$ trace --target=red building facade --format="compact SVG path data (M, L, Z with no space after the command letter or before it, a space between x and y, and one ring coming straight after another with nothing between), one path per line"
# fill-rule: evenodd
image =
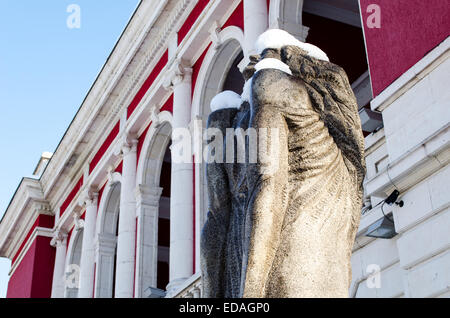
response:
M365 184L366 204L354 251L354 278L349 294L356 297L375 296L439 296L448 294L448 272L443 269L449 262L447 242L439 236L433 243L434 255L424 251L414 255L411 240L433 232L430 224L436 221L444 226L448 220L448 199L442 191L431 191L448 173L448 133L449 109L445 89L432 84L441 81L448 67L449 4L444 0L359 0L226 0L170 0L157 2L142 0L55 153L37 177L23 179L0 225L0 255L13 260L7 297L201 297L199 238L207 210L204 164L195 160L186 165L171 161L172 130L176 128L190 128L197 119L206 122L212 97L226 88L241 93L243 81L241 73L254 49L253 45L258 35L270 28L284 29L300 39L321 47L333 62L345 68L357 97L366 138L368 173ZM368 239L364 234L368 227L384 213L377 204L396 188L406 197L428 198L413 200L408 206L415 219L396 207L389 208L394 217L398 236L392 240ZM382 279L394 281L391 285L373 289L367 287L369 262L378 263ZM401 98L410 94L413 99L434 98L407 111ZM420 280L421 275L432 275L433 269L443 276L442 283L430 286ZM432 123L425 129L416 127L423 111ZM416 154L418 145L428 146L427 154ZM407 114L407 125L397 123L405 110ZM422 203L435 197L438 203L431 202L429 212ZM436 264L425 270L423 261ZM405 278L415 288L404 287ZM412 130L407 142L401 139ZM431 97L426 94L431 88L435 89ZM425 184L428 190L415 191Z

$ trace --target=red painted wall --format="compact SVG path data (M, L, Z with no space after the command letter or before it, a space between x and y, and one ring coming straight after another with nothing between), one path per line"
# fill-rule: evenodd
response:
M241 2L237 7L232 14L224 24L221 29L223 29L229 26L236 26L244 30L244 10L243 1L241 1Z
M54 216L46 215L38 215L33 225L27 234L25 238L21 244L18 250L12 259L12 265L13 265L26 244L34 231L36 227L53 228L55 219Z
M373 91L375 96L379 94L393 82L449 36L450 30L450 0L360 0L369 63L371 74ZM381 28L375 28L369 29L366 22L371 13L367 13L367 7L371 4L376 4L380 6L381 12Z
M190 30L192 25L193 25L202 12L203 10L209 2L209 0L199 0L197 4L195 6L178 32L178 44L180 44Z
M7 298L50 298L51 292L55 254L55 249L50 244L51 238L47 237L38 236L34 241L11 277L8 284Z
M168 50L166 50L160 59L154 67L145 81L132 101L128 107L127 112L127 119L129 118L137 107L144 96L153 83L160 73L168 61Z
M83 175L82 175L77 183L67 197L63 203L60 208L60 216L62 216L66 210L67 208L73 200L74 198L81 188L83 184Z
M118 121L103 143L100 147L99 149L92 160L89 165L89 173L93 173L92 172L95 168L104 155L119 133L120 129L120 121Z

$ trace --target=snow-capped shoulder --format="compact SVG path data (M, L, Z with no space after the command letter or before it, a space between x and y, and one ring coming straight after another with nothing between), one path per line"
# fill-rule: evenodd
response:
M232 91L223 91L215 96L211 101L210 106L212 112L222 109L231 108L239 108L241 104L241 96L236 93Z
M320 60L329 61L329 59L324 51L317 47L311 44L302 42L298 40L293 36L287 32L283 30L277 29L270 29L259 36L256 42L255 46L258 53L260 54L267 48L279 49L284 46L290 45L297 46L306 51L311 56Z
M255 74L259 71L265 69L276 69L286 73L290 75L292 75L292 71L290 69L288 65L277 59L271 58L266 58L258 62L255 66ZM253 78L253 76L248 80L246 81L244 85L243 90L241 97L242 102L250 102L251 98L251 90Z
M288 65L277 59L273 58L265 58L256 64L255 67L256 72L257 72L263 69L277 69L290 75L292 75L292 71L290 69Z

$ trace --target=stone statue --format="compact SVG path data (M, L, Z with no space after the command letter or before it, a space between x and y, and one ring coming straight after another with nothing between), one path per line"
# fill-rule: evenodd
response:
M225 132L227 128L272 128L278 130L278 139L274 142L268 139L269 147L276 148L277 155L271 158L271 165L277 166L276 173L265 173L265 164L249 162L247 155L245 163L212 162L206 165L210 207L207 220L202 233L201 246L204 297L348 297L348 290L351 279L351 252L359 222L363 192L362 185L365 173L364 144L357 103L344 69L329 62L322 50L309 44L303 43L281 30L269 30L259 37L256 46L261 56L253 56L244 73L246 81L241 104L212 111L207 126ZM250 146L247 137L246 148Z

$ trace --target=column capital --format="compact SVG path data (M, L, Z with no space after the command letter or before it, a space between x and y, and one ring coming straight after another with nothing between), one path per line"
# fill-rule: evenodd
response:
M136 187L135 192L136 201L137 205L146 205L158 207L160 198L163 190L161 187L152 187L140 184Z
M115 185L113 184L121 183L122 179L121 181L122 176L119 172L115 172L115 168L113 166L109 166L107 170L107 174L108 182L110 185Z
M175 59L167 72L166 78L164 79L163 86L168 90L169 90L181 83L187 81L191 81L192 69L188 62L182 59Z
M134 137L128 136L124 138L122 143L121 148L122 155L127 155L132 152L136 152L137 151L138 139L133 136Z
M212 47L216 50L218 50L221 46L223 42L222 38L220 36L221 29L220 25L218 21L214 21L213 25L212 26L209 31L210 35L210 38L212 43Z
M117 242L117 238L113 235L109 234L98 234L95 239L94 244L95 249L97 254L103 252L113 252L116 247Z
M136 135L134 134L129 133L125 133L120 136L118 141L114 148L113 153L115 157L119 158L123 158L123 156L128 154L133 151L136 152L137 150L138 139Z
M59 228L54 231L52 239L50 243L51 246L56 247L67 243L67 239L68 235L66 231L62 229Z
M98 193L94 188L89 187L85 189L84 189L81 194L78 203L81 207L85 206L87 207L95 205L97 205L98 198L99 194Z
M84 228L84 221L81 217L80 212L79 214L78 212L74 214L73 219L74 217L75 231L79 231Z
M153 108L152 109L150 117L152 125L152 126L156 127L159 126L160 122L159 116L160 112L159 107L155 105L151 107Z

